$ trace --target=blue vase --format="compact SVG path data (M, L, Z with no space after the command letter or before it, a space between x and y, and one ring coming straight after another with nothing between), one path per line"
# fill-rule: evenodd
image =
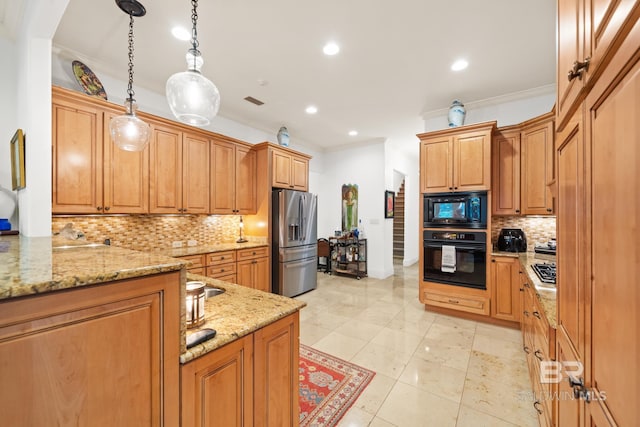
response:
M277 136L278 143L283 146L288 147L289 145L289 135L288 131L286 127L282 126L279 130Z
M464 123L465 116L466 114L466 110L463 104L459 100L454 100L449 110L448 115L448 119L449 127L453 127L462 126Z

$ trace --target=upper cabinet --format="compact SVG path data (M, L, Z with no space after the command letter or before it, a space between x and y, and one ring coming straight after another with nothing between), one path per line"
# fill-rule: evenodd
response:
M287 150L276 148L272 148L272 187L290 189L302 191L308 191L308 172L309 158L295 154Z
M554 201L552 190L555 183L554 160L554 111L517 125L497 129L494 135L492 157L493 168L492 215L554 215Z
M206 136L183 132L178 129L167 125L154 123L150 146L150 174L151 178L150 193L150 213L209 213L209 141Z
M557 129L562 130L586 95L588 89L601 74L617 49L623 37L630 31L637 19L640 1L636 0L562 0L558 1L557 72Z
M256 210L256 169L257 165L256 154L250 147L229 141L219 140L213 140L211 147L211 214L254 214Z
M485 190L490 190L491 180L491 139L496 123L495 121L426 133L417 135L421 142L420 151L421 193L430 193Z
M108 104L96 102L82 94L52 88L52 214L148 213L149 169L149 149L139 152L122 151L111 142L108 125L111 118L122 113Z

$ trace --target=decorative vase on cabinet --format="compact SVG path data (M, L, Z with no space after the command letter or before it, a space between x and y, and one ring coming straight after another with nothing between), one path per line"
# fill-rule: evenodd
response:
M289 134L287 128L283 125L279 130L277 136L278 143L283 146L288 147L289 145Z
M454 100L450 108L449 107L448 117L449 127L457 127L463 125L466 113L466 110L463 104L459 100Z

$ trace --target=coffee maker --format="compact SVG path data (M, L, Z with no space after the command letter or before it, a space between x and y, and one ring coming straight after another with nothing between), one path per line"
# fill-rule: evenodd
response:
M526 252L527 248L526 236L523 230L519 229L501 229L498 239L497 246L499 251L514 252Z

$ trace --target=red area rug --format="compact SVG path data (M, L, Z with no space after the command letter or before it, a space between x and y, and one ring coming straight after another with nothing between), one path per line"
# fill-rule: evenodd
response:
M299 387L300 427L326 427L335 426L374 377L374 372L301 344L299 358Z

